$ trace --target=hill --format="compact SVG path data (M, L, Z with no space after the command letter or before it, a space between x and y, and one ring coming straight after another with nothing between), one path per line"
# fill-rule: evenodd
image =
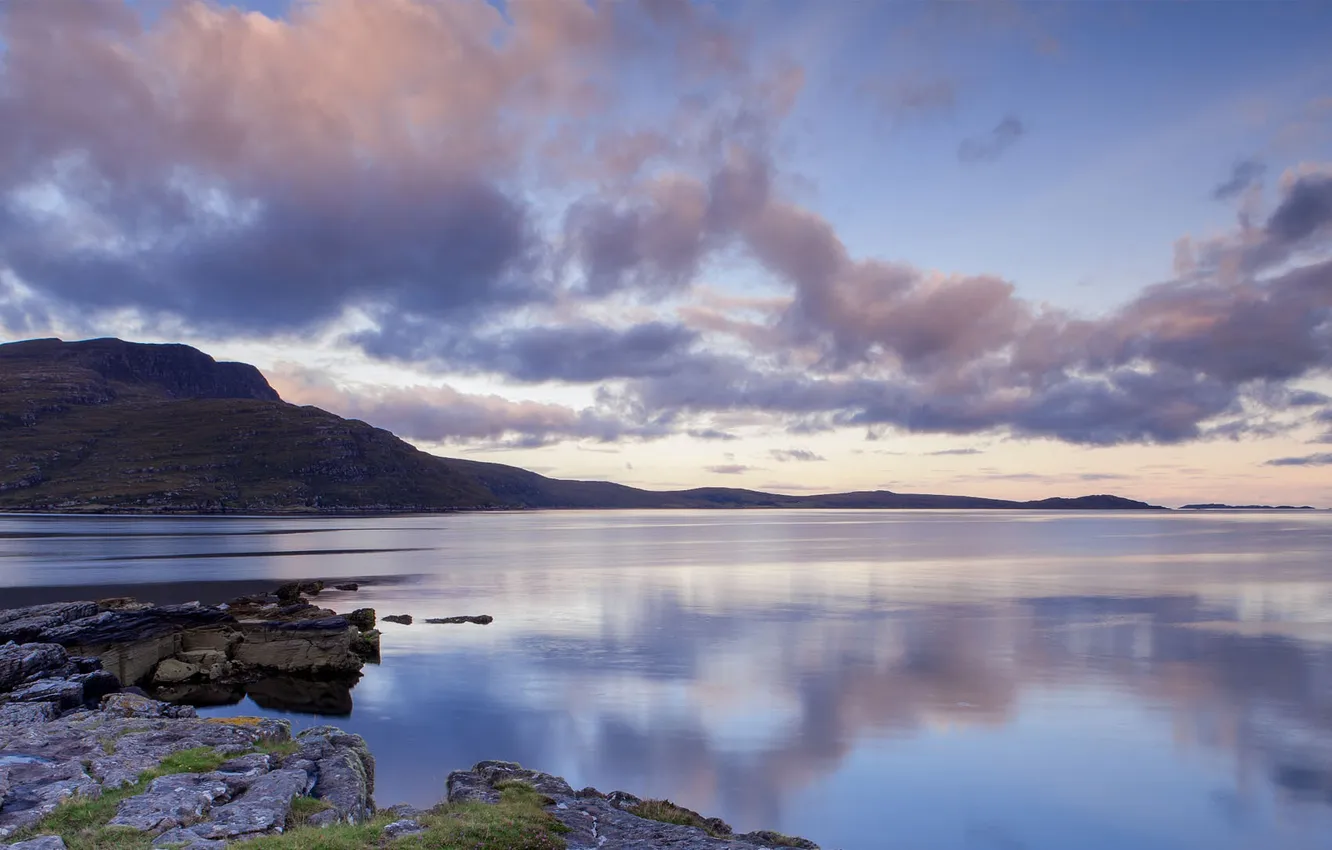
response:
M606 482L551 479L517 467L431 456L384 430L318 409L286 404L252 365L221 362L185 345L151 345L104 339L70 343L49 339L0 345L0 511L179 511L188 512L421 511L499 508L827 508L1142 509L1155 506L1109 495L1021 502L970 497L873 491L796 497L726 487L657 492Z

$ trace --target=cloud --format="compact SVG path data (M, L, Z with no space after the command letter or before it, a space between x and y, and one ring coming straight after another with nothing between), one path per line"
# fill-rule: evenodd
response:
M740 439L738 436L732 433L712 428L702 428L700 429L690 429L686 431L687 435L695 439L711 441L734 441Z
M960 143L957 154L960 161L970 163L995 161L1019 141L1027 132L1024 123L1015 116L1009 115L1004 118L987 134L967 138Z
M812 451L803 449L790 449L784 450L778 449L774 449L769 451L773 458L780 462L811 462L826 461L826 458Z
M927 452L926 455L931 456L945 456L956 455L960 456L984 454L982 450L974 448L960 448L958 449L950 449Z
M1273 238L1286 243L1294 243L1305 239L1332 222L1332 173L1315 173L1299 177L1292 183L1281 203L1268 220L1265 228Z
M661 429L621 421L591 409L577 410L561 405L524 401L513 401L494 395L465 394L447 386L421 386L394 388L361 384L339 385L327 375L292 364L281 364L266 375L285 400L294 404L313 405L345 417L359 419L387 429L409 440L432 442L452 442L476 440L503 441L510 448L535 447L565 440L586 439L605 442L632 437L650 438L665 435Z
M756 468L745 465L739 464L722 464L704 467L706 470L714 474L733 475L743 474Z
M503 15L486 3L336 0L294 5L285 20L200 2L176 2L151 19L118 2L15 3L0 19L0 126L0 319L9 332L35 333L52 324L161 329L202 338L238 332L265 342L334 337L375 357L440 376L420 393L318 385L303 392L421 439L526 441L639 439L671 433L724 441L735 437L714 423L778 427L797 435L837 429L1048 438L1084 445L1171 443L1269 432L1323 397L1292 385L1332 371L1332 262L1327 259L1332 169L1310 164L1284 174L1264 224L1181 244L1177 273L1106 313L1087 318L1022 298L1015 282L993 273L951 274L887 256L855 256L831 221L792 197L796 176L782 170L786 121L803 88L803 71L734 31L705 4L512 0ZM596 401L584 410L459 393L437 384L458 374L584 386ZM1012 116L958 150L965 161L993 160L1023 137L1025 126ZM762 298L704 287L704 272L735 266L766 289ZM944 103L946 86L915 80L895 92L904 107Z
M1239 195L1251 186L1259 184L1266 172L1266 165L1260 160L1250 158L1238 160L1234 163L1228 177L1214 188L1212 194L1213 198L1217 200L1227 200Z
M1304 456L1279 458L1267 461L1264 465L1275 466L1315 466L1332 465L1332 453L1320 453Z
M525 382L563 381L589 383L616 377L639 378L676 373L693 361L690 350L700 335L684 326L654 321L618 328L586 321L557 325L539 325L487 333L438 334L418 320L384 323L379 329L355 334L350 339L369 354L387 359L433 363L439 368L455 371L498 373Z

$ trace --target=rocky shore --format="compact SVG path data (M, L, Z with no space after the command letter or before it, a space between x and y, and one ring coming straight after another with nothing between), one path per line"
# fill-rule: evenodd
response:
M379 810L374 799L375 761L363 738L326 725L293 735L287 721L255 718L200 718L193 707L151 698L140 686L172 693L183 684L212 687L274 674L309 677L354 675L379 646L369 610L342 617L308 603L303 594L323 589L293 587L215 607L197 605L152 607L125 600L58 604L0 612L0 850L150 850L165 847L218 850L233 842L255 842L256 850L381 847L501 850L649 850L748 850L783 847L815 848L814 843L769 832L735 834L727 824L664 801L571 787L563 778L491 760L450 774L439 805L426 811L398 805Z

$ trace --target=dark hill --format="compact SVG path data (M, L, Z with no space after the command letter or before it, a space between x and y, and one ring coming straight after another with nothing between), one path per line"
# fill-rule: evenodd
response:
M608 482L558 480L504 465L437 457L418 450L387 431L314 408L285 404L254 366L219 362L189 346L136 344L110 339L71 343L50 339L0 345L0 511L207 511L262 512L358 510L426 511L489 508L903 508L1070 509L1148 509L1154 506L1112 496L1018 502L980 498L878 491L792 497L723 487L657 493Z

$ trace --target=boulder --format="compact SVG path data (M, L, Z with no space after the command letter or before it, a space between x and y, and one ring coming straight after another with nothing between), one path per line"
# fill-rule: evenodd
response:
M9 850L66 850L66 845L61 837L54 835L46 835L25 841L3 846Z
M153 673L152 680L154 684L165 685L183 683L200 676L202 671L199 665L179 660L175 658L169 658L160 662Z
M478 616L459 616L444 618L435 618L423 620L426 624L459 624L468 623L485 625L493 622L493 617L489 615L480 615Z
M418 821L414 819L402 819L387 824L381 832L381 841L391 841L404 836L417 834L425 832L425 827Z
M283 769L264 774L255 779L238 799L214 809L208 822L194 827L191 832L206 840L234 840L284 830L293 799L305 792L309 778L303 770Z
M369 631L374 629L376 625L376 613L374 608L361 608L353 611L345 616L345 619L352 625L364 632Z
M334 590L349 592L354 592L359 590L359 584L355 582L348 582L334 585Z
M413 617L410 615L390 615L380 618L385 621L405 625L411 625L413 622Z
M303 582L298 584L298 589L301 594L312 596L320 594L325 589L325 583L321 580Z
M310 793L314 797L328 803L332 808L311 818L310 823L320 825L338 822L359 823L369 819L375 812L373 798L375 762L364 739L330 726L320 726L303 731L297 738L301 749L282 763L284 768L295 768L299 765L313 765L317 779Z

